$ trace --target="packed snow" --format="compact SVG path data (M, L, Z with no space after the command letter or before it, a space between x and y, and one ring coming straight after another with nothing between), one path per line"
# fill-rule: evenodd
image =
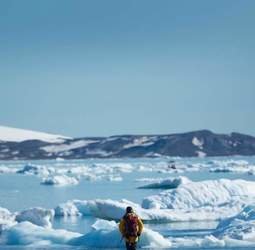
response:
M62 142L67 139L69 139L71 138L59 135L49 134L41 132L37 132L28 130L14 128L2 126L0 126L0 141L15 142L20 142L28 140L39 140L51 143L57 143Z

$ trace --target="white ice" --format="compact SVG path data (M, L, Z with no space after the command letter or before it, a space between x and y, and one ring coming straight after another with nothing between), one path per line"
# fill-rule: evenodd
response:
M46 209L37 207L38 208L33 208L17 213L16 217L16 221L19 222L28 221L36 225L48 228L51 228L54 215L54 210L50 209Z
M190 181L187 177L183 176L178 176L180 177L175 177L164 179L160 179L152 183L140 187L138 188L149 189L172 189L176 188L181 185L190 182Z
M1 233L1 232L7 228L8 228L16 223L15 220L15 216L7 209L0 207L0 235Z
M92 226L93 230L87 234L80 237L74 239L70 241L70 245L80 245L89 247L102 248L124 248L124 242L121 238L117 223L113 222L108 222L100 221L93 225ZM142 234L138 243L138 246L147 248L151 247L156 248L166 248L171 246L171 242L158 233L149 229L145 228Z
M222 179L218 180L210 180L198 182L189 182L186 184L180 185L177 189L173 190L168 190L164 191L157 195L150 196L143 199L142 207L148 209L148 208L169 209L195 209L199 208L227 206L228 204L232 204L236 202L244 203L248 197L255 197L255 182L251 182L242 180L235 180Z
M0 245L27 245L34 246L61 245L73 245L87 247L111 248L120 247L124 247L124 241L121 240L121 236L118 227L117 223L113 222L103 221L98 221L92 226L92 230L88 233L84 235L64 230L56 230L51 228L47 228L38 226L26 221L17 224L10 228L3 231L0 238ZM151 230L145 228L139 242L139 246L148 248L149 247L162 248L171 246L171 242L158 233Z
M65 175L56 175L54 176L49 176L43 179L41 183L41 184L46 185L56 185L60 186L73 185L77 185L79 183L79 179L76 177L72 177Z

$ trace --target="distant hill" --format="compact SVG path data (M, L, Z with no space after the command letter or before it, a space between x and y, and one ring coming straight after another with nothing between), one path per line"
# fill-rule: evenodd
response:
M110 158L133 157L151 157L170 156L191 157L245 155L255 155L255 137L238 133L224 134L216 134L208 130L203 130L185 133L162 135L123 135L107 137L95 137L71 138L58 135L54 135L38 132L9 128L0 126L0 160L37 159L54 159L58 158L71 159L96 158Z

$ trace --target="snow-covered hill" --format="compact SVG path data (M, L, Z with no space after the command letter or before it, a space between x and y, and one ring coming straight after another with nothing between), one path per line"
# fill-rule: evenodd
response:
M0 126L0 141L9 142L20 142L28 140L38 140L51 143L57 143L62 142L66 139L70 139L70 138L59 135L50 134L46 133L33 131L21 129L13 128L4 126Z
M237 133L225 134L216 134L210 131L206 130L195 131L186 133L162 135L123 135L107 137L96 137L70 138L59 135L55 135L44 133L0 126L0 160L21 160L44 159L54 159L58 158L71 159L98 158L115 158L154 157L169 156L192 157L244 155L255 155L255 137Z

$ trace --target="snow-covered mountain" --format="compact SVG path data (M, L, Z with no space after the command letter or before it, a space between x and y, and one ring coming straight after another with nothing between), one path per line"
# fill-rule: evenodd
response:
M179 134L159 135L125 135L106 137L95 137L73 138L57 135L53 135L44 133L4 127L0 127L0 160L33 159L54 159L59 158L72 159L95 158L110 158L133 157L151 157L170 156L191 157L244 155L255 155L255 137L238 133L224 134L216 134L207 130L203 130Z
M13 128L4 126L0 126L0 141L9 142L20 142L28 140L38 140L51 143L57 143L62 142L66 139L70 139L70 138L59 135L50 134L41 132L39 132L28 130Z

